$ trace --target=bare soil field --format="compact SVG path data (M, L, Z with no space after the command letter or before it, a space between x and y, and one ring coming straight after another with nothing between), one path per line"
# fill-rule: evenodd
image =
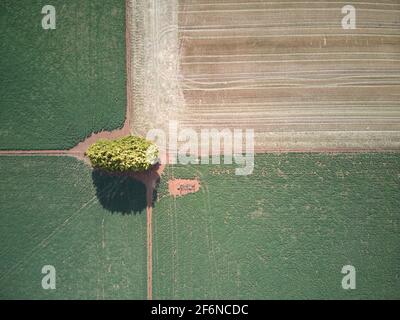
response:
M182 127L188 127L198 130L205 128L247 128L256 130L256 151L293 150L361 150L382 149L399 150L400 143L400 3L393 1L375 2L353 1L352 5L356 8L356 30L341 29L343 1L255 1L247 2L236 0L174 0L167 3L153 0L145 7L143 0L130 0L134 11L131 22L134 29L132 44L133 52L140 53L133 56L133 96L136 112L132 113L131 130L144 135L151 127L164 129L168 119L178 119Z

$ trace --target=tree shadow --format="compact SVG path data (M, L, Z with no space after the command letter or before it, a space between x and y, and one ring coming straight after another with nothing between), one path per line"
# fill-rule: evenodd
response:
M157 203L158 197L158 190L160 183L160 177L158 177L155 182L155 186L153 190L152 196L152 200L151 204L154 209L155 206L156 201Z
M141 182L128 175L114 174L98 169L94 169L92 172L92 177L93 183L96 189L96 195L103 208L113 213L130 214L142 213L146 208L147 203L146 200L146 186Z

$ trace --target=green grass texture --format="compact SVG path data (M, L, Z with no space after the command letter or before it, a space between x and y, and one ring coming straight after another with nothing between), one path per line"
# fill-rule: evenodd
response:
M87 166L73 158L63 157L0 157L0 169L2 176L0 183L0 202L1 206L0 223L0 299L146 299L147 286L146 279L146 191L144 185L132 179L120 177L112 177L93 171ZM42 289L42 268L46 265L53 265L56 270L56 290L46 290Z
M153 290L155 299L365 299L400 298L400 154L270 154L256 156L254 174L247 176L234 176L235 165L198 165L167 167L158 194L159 200L153 212L154 239L153 244ZM167 181L174 178L199 178L201 185L199 192L174 199L168 195ZM344 276L341 272L343 265L353 265L356 269L356 290L343 290L341 283Z
M126 107L125 34L125 1L77 0L55 0L51 2L56 10L56 30L43 30L41 22L44 16L41 12L42 7L50 3L41 0L22 1L2 0L0 4L0 86L0 150L57 149L70 149L93 132L116 129L123 126Z

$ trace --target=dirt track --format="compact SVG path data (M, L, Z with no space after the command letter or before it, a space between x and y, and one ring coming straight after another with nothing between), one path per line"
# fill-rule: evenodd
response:
M157 165L151 169L153 170L137 173L132 173L130 176L135 179L142 182L146 188L147 208L146 206L147 244L146 242L147 250L147 299L151 301L153 296L152 287L152 277L153 273L152 269L153 261L153 245L152 247L153 239L152 215L153 199L153 194L155 190L163 172L166 166L163 165Z

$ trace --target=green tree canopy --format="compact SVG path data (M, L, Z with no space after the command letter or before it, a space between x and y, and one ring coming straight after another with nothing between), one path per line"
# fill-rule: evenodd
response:
M129 136L113 140L108 140L102 139L91 145L85 153L91 161L93 167L103 169L108 171L117 172L132 171L136 172L148 170L153 165L158 162L159 151L156 145L142 137L136 136Z

